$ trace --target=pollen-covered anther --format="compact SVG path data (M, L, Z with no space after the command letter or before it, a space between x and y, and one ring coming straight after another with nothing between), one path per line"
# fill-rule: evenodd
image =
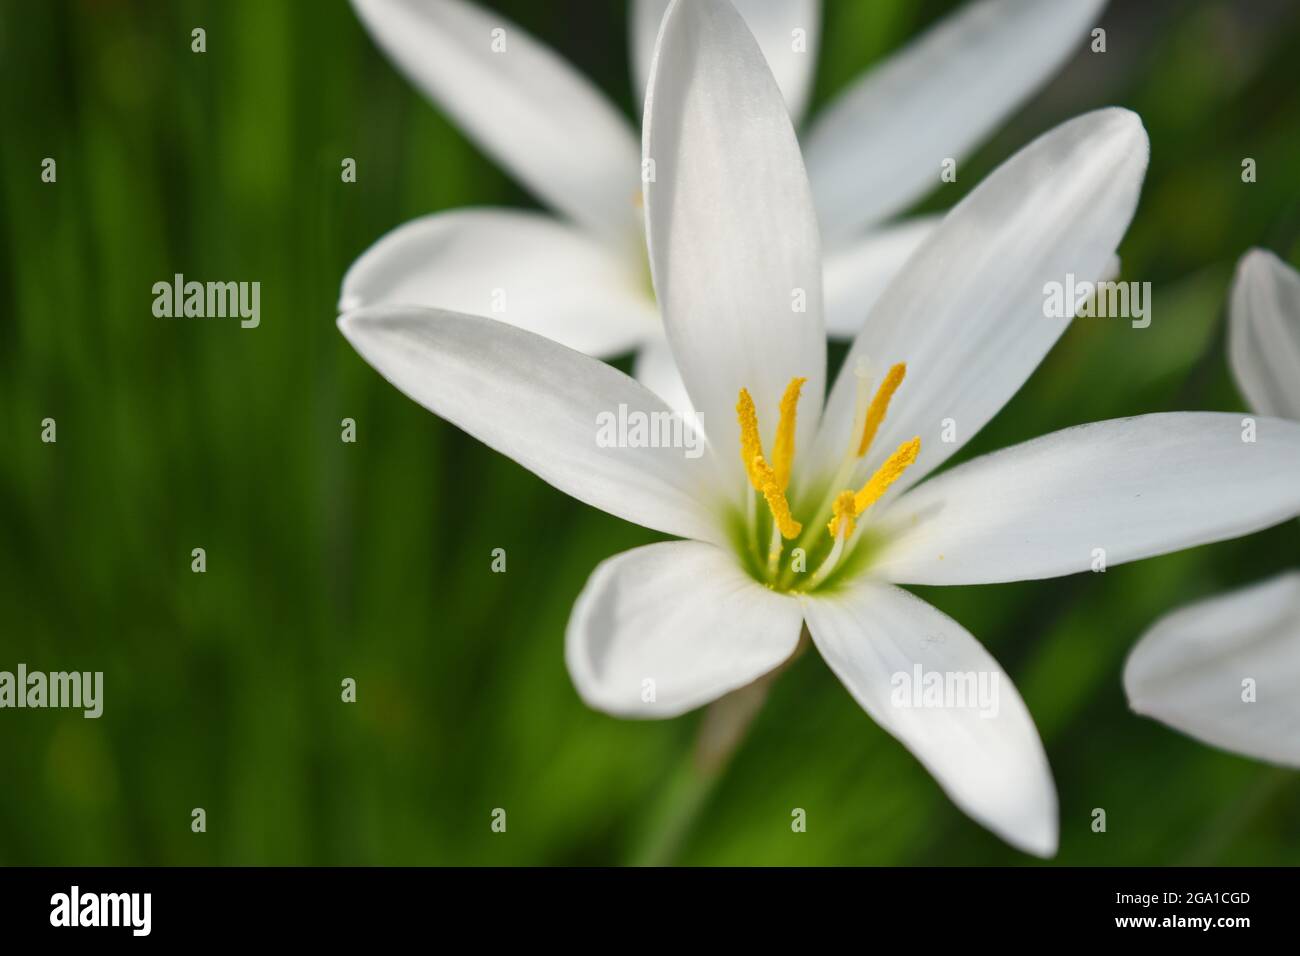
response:
M806 378L795 377L788 385L781 400L779 420L773 446L773 463L769 464L763 453L756 408L751 395L745 387L740 389L736 408L740 430L741 455L750 483L765 499L781 538L792 539L800 534L802 526L793 516L785 492L788 487L794 459L798 399Z
M828 526L828 530L832 536L842 536L847 538L852 535L856 527L855 512L855 493L846 489L838 494L833 504L833 516Z
M763 492L763 476L755 470L755 462L763 458L761 439L759 434L756 409L752 398L747 389L741 387L736 408L740 430L741 457L751 484L756 491Z
M882 497L889 488L916 459L919 454L921 444L919 435L901 445L877 470L856 494L854 501L854 517L859 517Z
M796 376L788 385L780 402L778 427L773 447L773 467L777 484L783 492L788 488L795 452L797 409L802 387L808 379Z
M856 452L857 457L863 457L867 453L878 430L885 417L893 397L906 375L906 363L897 363L890 368L872 400L865 417L863 429Z
M833 519L827 527L832 536L838 536L847 522L846 536L852 534L855 527L854 521L877 502L908 467L912 465L919 454L921 442L918 436L900 445L856 493L850 490L841 491L833 502Z
M761 491L771 512L775 524L784 539L795 539L802 531L802 524L794 519L784 491L778 483L774 469L759 454L753 462L754 470L762 476L763 480Z

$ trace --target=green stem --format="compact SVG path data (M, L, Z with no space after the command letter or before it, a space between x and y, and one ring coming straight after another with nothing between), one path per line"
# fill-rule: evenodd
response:
M675 860L759 712L776 677L803 652L810 640L805 630L795 651L782 666L748 685L726 695L709 706L702 720L691 758L673 776L666 794L631 858L632 864L640 866L667 866Z
M690 765L680 768L674 776L663 799L631 858L631 864L635 866L664 866L671 865L707 801L718 779L716 775L701 775Z

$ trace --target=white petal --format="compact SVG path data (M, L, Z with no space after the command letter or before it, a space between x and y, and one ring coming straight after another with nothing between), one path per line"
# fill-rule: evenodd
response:
M1105 109L1078 117L1045 134L998 168L940 222L877 301L843 367L853 369L860 358L879 368L905 361L908 373L859 472L861 480L902 442L921 436L920 458L895 488L896 493L925 476L971 439L1019 389L1069 324L1069 319L1045 315L1048 283L1066 284L1068 274L1089 283L1105 273L1134 212L1148 159L1148 139L1138 116L1124 109ZM832 392L819 441L819 460L838 460L852 440L855 397L854 376L841 376ZM955 436L944 426L950 418Z
M542 337L493 320L416 307L380 306L348 313L339 319L339 328L364 359L407 396L575 498L618 517L671 534L725 543L709 501L709 487L716 488L715 466L704 447L610 447L601 428L603 415L616 424L622 411L629 415L669 414L662 401L619 370Z
M689 396L666 339L660 334L647 339L637 352L633 372L635 378L665 401L669 407L685 415L694 415Z
M796 139L776 85L743 21L724 0L693 0L672 5L665 19L646 102L645 156L655 163L656 177L646 188L647 234L655 286L673 353L703 425L739 484L742 472L735 408L740 387L750 389L765 434L775 431L780 398L791 378L807 377L799 412L799 444L814 431L824 391L826 342L822 323L820 246L807 183Z
M626 352L651 335L661 335L661 326L643 263L622 255L583 230L540 213L490 209L465 209L436 214L409 222L382 237L355 261L344 280L339 307L340 313L371 305L406 304L488 316L534 332L590 355L606 357Z
M1208 744L1274 763L1300 767L1300 599L1300 572L1293 571L1256 585L1186 606L1159 619L1136 645L1124 668L1124 685L1132 708ZM1247 679L1254 699L1245 699Z
M1241 414L1188 412L1157 414L1093 423L1063 430L979 458L952 469L902 496L881 520L898 538L885 548L874 571L891 581L918 584L975 584L1037 579L1091 570L1100 559L1105 567L1244 535L1300 513L1300 424L1272 418L1258 418L1254 442L1245 441Z
M546 202L595 232L632 246L641 228L635 202L639 192L639 160L634 129L600 91L562 59L503 16L460 0L351 0L361 20L398 68L483 148Z
M1230 300L1229 358L1236 380L1251 406L1260 413L1300 420L1300 274L1270 252L1254 248L1240 260Z
M734 4L757 41L781 90L793 122L797 124L805 112L814 77L821 25L821 0L734 0ZM635 89L644 93L647 86L655 41L670 0L633 0L630 13L631 41Z
M1105 0L986 0L970 3L858 80L820 113L805 139L805 152L825 238L848 236L905 208L939 185L945 159L961 160L1015 110L1075 52L1079 51Z
M925 216L882 227L851 242L839 244L824 251L824 291L827 331L829 335L852 338L860 331L873 305L920 244L936 227L942 217Z
M855 699L879 725L905 745L920 761L959 808L1018 849L1044 857L1055 855L1058 835L1058 802L1050 769L1034 723L1010 679L983 646L959 624L916 596L890 585L861 580L836 595L805 597L805 616L815 646ZM928 699L921 695L928 680L942 680L952 693L930 701L944 706L920 706Z
M577 691L591 707L621 717L670 718L714 700L749 683L778 666L794 652L801 632L802 614L798 601L760 586L740 570L732 556L724 550L697 542L665 542L635 549L606 560L595 569L574 606L566 632L566 661Z

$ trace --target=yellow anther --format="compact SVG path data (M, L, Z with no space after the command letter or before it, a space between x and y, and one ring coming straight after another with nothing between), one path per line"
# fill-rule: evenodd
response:
M783 489L779 487L774 470L767 463L762 456L758 454L752 462L753 471L760 476L762 483L760 490L763 494L775 523L783 538L792 539L798 536L802 529L801 523L794 519Z
M854 506L855 516L860 516L883 496L888 489L916 459L919 453L921 443L919 436L903 444L888 458L855 495Z
M755 460L762 460L763 455L755 405L747 389L741 387L736 408L740 428L741 456L751 484L756 491L763 492L763 477L755 469Z
M784 393L779 406L780 415L773 447L773 466L776 482L781 491L785 491L789 484L795 449L797 407L802 387L806 382L807 378L797 377L791 380Z
M892 366L883 380L871 402L867 412L862 433L856 455L861 458L869 449L879 427L884 419L893 396L903 380L906 373L906 363L899 363Z
M828 530L833 537L841 534L845 537L852 535L855 529L855 494L848 489L838 494L833 504L833 517L828 526Z
M774 522L782 537L791 540L800 534L803 526L794 519L785 492L789 482L795 446L796 409L801 389L807 379L795 378L788 385L780 404L780 415L774 446L775 466L769 465L763 454L755 405L747 389L740 389L736 408L740 430L741 453L748 477L754 489L763 495L772 514Z

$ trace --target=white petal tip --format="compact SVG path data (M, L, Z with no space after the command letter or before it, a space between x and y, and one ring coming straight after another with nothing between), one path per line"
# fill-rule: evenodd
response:
M1134 653L1137 649L1136 647L1129 654L1125 662L1122 677L1122 683L1128 707L1134 713L1145 718L1149 713L1145 706L1140 693L1140 684L1134 664Z
M356 318L353 310L347 310L340 308L340 313L336 319L336 326L343 335L351 341L353 332L357 324Z
M1026 853L1042 859L1051 859L1056 856L1059 848L1059 841L1057 836L1054 832L1050 837L1046 837L1040 841L1025 844L1020 847Z
M1044 796L1044 803L1050 802L1051 810L1050 814L1044 814L1041 806L1029 809L1024 818L1016 822L1015 827L1005 826L993 831L1016 850L1043 859L1050 859L1056 857L1059 847L1059 811L1054 786L1050 795L1050 801ZM1034 819L1035 815L1041 815L1041 819Z
M1114 130L1114 135L1128 137L1134 140L1135 145L1140 142L1144 149L1149 150L1149 137L1139 114L1126 108L1120 107L1107 107L1094 111L1092 115L1104 120L1106 125Z
M372 307L348 309L336 317L336 326L345 339L355 348L364 354L362 340L372 341L378 336L382 336L385 331L391 331L394 327L390 320L394 317L382 307Z
M1279 265L1280 261L1275 253L1261 247L1253 247L1243 254L1238 264L1238 275L1243 277L1250 273L1256 275Z

